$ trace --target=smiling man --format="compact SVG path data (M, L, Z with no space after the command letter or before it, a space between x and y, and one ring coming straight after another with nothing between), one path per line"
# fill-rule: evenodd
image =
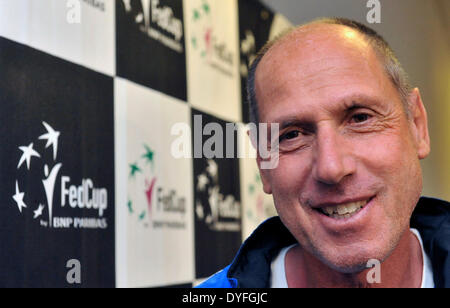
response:
M248 85L253 123L279 124L279 148L278 167L268 170L259 168L265 192L272 195L279 216L263 223L244 244L232 264L205 282L201 287L450 287L450 208L447 202L420 197L422 190L422 173L419 161L427 157L430 151L426 112L418 89L409 86L404 72L387 43L374 31L354 21L334 18L317 20L292 30L264 47L251 67ZM367 278L369 272L368 261L374 259L380 262L381 280L373 284Z

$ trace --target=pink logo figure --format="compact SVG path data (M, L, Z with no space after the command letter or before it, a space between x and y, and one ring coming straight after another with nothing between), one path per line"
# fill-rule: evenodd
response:
M148 205L149 215L151 218L152 210L152 197L153 193L157 178L155 177L150 184L149 184L148 180L145 181L146 187L148 187L145 192L147 199Z
M206 48L206 51L208 54L211 48L212 36L212 29L210 28L208 28L205 33L205 38L204 36Z

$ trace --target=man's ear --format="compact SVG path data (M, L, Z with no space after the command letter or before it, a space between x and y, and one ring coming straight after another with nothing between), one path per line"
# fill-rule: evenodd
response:
M429 135L427 113L421 98L420 92L418 88L415 88L411 93L409 97L409 107L412 123L412 130L415 141L416 146L419 159L424 159L429 155L430 151L430 140Z
M263 189L266 194L272 194L272 190L269 179L270 175L270 170L268 169L262 169L261 166L262 159L260 155L258 146L257 137L257 133L254 132L256 131L249 130L247 133L251 141L252 145L256 151L256 155L257 164L260 174L261 180L263 185Z

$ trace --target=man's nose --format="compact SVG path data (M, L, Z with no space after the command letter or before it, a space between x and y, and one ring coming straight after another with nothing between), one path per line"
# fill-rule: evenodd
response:
M351 154L351 150L345 140L345 136L341 135L336 129L329 127L317 131L317 137L313 156L314 154L313 176L315 180L321 183L329 185L335 185L340 183L346 177L355 173L355 161Z

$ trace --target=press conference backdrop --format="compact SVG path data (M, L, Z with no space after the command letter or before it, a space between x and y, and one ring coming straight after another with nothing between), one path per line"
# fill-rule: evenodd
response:
M226 122L248 123L245 83L248 65L263 44L291 25L286 18L254 0L0 0L0 196L0 287L151 287L192 286L228 264L245 238L266 218L275 215L272 199L264 194L255 159L175 158L170 151L174 140L172 129L178 122L190 125L201 116L201 127L214 122L225 131ZM186 150L191 153L196 142L192 133ZM248 138L241 131L236 138Z
M179 123L191 124L196 116L202 116L202 126L215 122L225 130L227 122L246 123L248 118L243 81L247 74L247 64L267 40L291 25L287 20L256 1L218 0L38 0L0 0L0 142L1 146L0 183L0 287L144 287L191 286L228 264L246 236L264 219L275 214L271 199L262 192L262 185L254 159L177 159L171 153L173 125ZM192 147L195 141L189 140L188 147Z

